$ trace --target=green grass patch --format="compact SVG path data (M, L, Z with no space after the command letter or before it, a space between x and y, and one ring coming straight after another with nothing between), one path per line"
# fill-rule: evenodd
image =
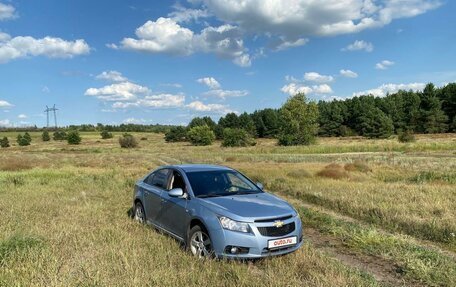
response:
M41 246L43 242L41 239L35 237L22 235L15 235L1 241L0 242L0 266L5 265L8 259L13 256L17 256L19 254L25 254L29 250L38 246Z

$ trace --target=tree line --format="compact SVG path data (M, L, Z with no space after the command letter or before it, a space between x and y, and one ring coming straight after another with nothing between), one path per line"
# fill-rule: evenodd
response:
M403 141L411 140L414 133L435 133L456 132L456 82L437 89L433 84L429 82L423 91L399 91L383 97L375 97L371 95L364 95L342 100L309 102L302 93L289 98L280 109L267 108L250 113L245 112L239 115L235 113L229 113L219 119L217 123L209 117L199 117L193 118L187 127L173 127L165 135L166 141L184 141L196 138L194 128L204 126L204 129L199 128L199 136L206 134L205 141L199 141L199 143L212 142L211 138L224 140L221 145L231 146L248 145L254 143L253 138L277 138L280 145L312 144L315 140L315 136L363 136L369 138L387 138L394 134L398 134ZM199 144L196 139L193 144ZM237 142L232 140L237 137Z

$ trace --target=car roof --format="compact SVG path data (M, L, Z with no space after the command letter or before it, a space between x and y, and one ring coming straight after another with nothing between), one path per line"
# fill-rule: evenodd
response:
M206 171L227 170L232 170L231 168L224 166L217 165L199 164L182 164L180 165L174 165L168 166L166 167L173 168L179 168L185 172L189 172Z

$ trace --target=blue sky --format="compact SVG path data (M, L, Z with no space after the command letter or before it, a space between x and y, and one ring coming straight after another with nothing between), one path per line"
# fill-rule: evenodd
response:
M313 100L330 100L368 93L378 96L401 89L420 90L428 81L440 85L456 81L456 1L442 0L348 0L344 1L274 0L109 1L105 0L53 1L0 0L0 126L46 125L45 106L57 104L59 125L87 123L119 124L124 122L143 123L186 124L192 117L208 115L216 119L228 112L248 112L267 107L279 107L291 93L304 92Z

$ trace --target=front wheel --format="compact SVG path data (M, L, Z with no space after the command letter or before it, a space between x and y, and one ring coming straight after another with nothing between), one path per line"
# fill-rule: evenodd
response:
M146 220L145 215L144 209L141 203L139 202L138 201L135 205L134 214L134 220L142 224L144 224Z
M199 226L194 226L190 231L189 238L189 242L188 246L190 250L193 255L199 258L213 258L214 254L212 246L212 243L207 231Z

